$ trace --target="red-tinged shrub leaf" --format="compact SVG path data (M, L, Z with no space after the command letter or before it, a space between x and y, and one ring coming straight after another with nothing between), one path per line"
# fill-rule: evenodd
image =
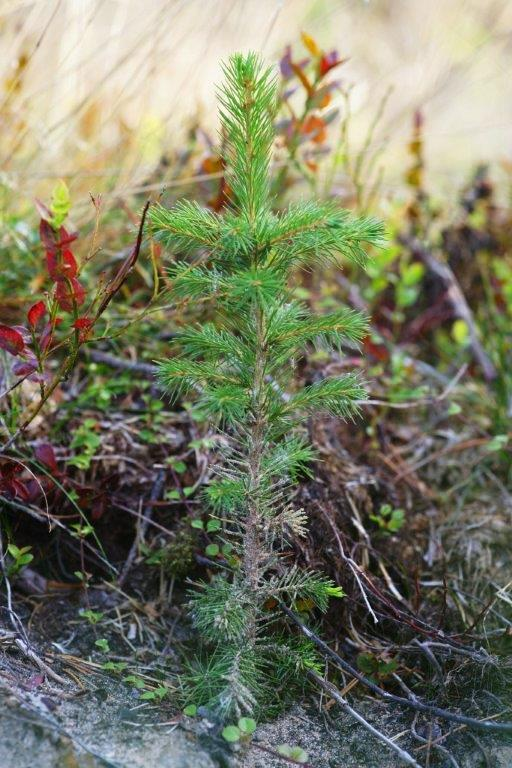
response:
M57 240L55 232L47 220L41 217L39 228L39 233L41 242L46 250L51 252L55 252L57 245Z
M42 351L46 351L50 344L52 339L55 328L62 323L62 318L57 318L53 321L53 325L50 321L46 324L39 341L40 348Z
M55 251L47 251L46 257L48 273L52 280L57 281L67 278L75 278L77 274L78 270L77 264L75 258L70 250L57 250Z
M344 63L349 59L345 58L339 58L338 54L336 50L333 50L328 53L324 54L320 60L318 69L320 76L324 76L332 69Z
M82 317L78 319L72 324L75 329L79 330L79 340L82 342L86 341L89 335L93 325L93 321L87 317Z
M22 353L25 347L25 342L21 333L14 328L1 324L0 325L0 348L3 349L11 354L16 356L21 353Z
M43 301L40 301L36 303L28 310L27 317L29 325L33 328L35 328L39 321L43 318L46 313L46 307Z
M67 280L60 280L57 282L56 297L58 304L63 311L72 312L75 306L81 306L85 300L85 291L83 287L76 278L73 277Z
M83 329L90 328L92 324L92 320L90 318L86 317L80 317L82 318L77 318L76 321L72 324L74 328L81 329Z
M12 367L12 372L17 376L29 376L37 370L37 362L17 362Z
M363 341L363 346L365 354L374 359L383 362L387 362L390 358L390 353L386 346L377 342L373 341L369 335Z
M0 493L6 493L13 497L18 497L24 500L27 500L29 496L28 490L25 484L16 477L23 471L23 467L18 463L8 461L0 466Z
M78 238L78 232L76 231L72 232L68 232L65 227L61 227L59 233L59 240L57 244L58 248L63 248L73 242Z
M43 217L40 221L39 232L41 242L47 251L54 253L58 250L68 245L78 238L78 232L70 232L62 225L57 231L53 229L49 221Z
M34 449L34 453L37 460L51 470L54 474L59 472L55 454L53 447L47 443L41 443Z
M322 118L316 115L311 115L306 118L302 124L301 131L304 134L312 141L319 144L324 142L327 137L326 123Z

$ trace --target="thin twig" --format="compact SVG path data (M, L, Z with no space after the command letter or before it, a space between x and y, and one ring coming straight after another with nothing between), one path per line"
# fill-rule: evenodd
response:
M90 354L91 359L95 362L103 364L115 369L126 370L139 374L145 378L155 379L157 368L154 364L126 360L101 351L93 350Z
M308 677L329 694L342 708L346 712L358 722L376 738L388 746L391 750L395 752L403 762L415 768L421 768L420 764L405 750L400 747L383 733L377 729L363 717L360 713L353 709L343 697L336 687L313 671L311 669L308 673Z
M161 469L158 473L155 479L148 502L146 504L142 513L139 517L139 522L135 539L128 554L118 579L119 586L123 586L130 571L138 551L140 543L144 536L150 523L153 510L153 503L158 500L162 492L165 480L165 470Z
M412 724L411 725L411 731L414 737L421 743L430 750L431 747L433 747L440 751L450 762L453 768L460 768L458 763L448 749L440 744L432 741L431 737L428 739L420 735L417 731L416 727L417 715L416 715Z
M416 239L402 238L402 242L410 249L412 255L423 263L438 279L446 289L446 296L453 309L455 316L463 319L469 330L469 344L475 359L480 366L486 381L493 381L497 376L496 368L481 343L478 330L471 310L456 277L448 264L440 261Z
M293 621L303 634L321 650L325 656L329 658L342 669L350 674L370 690L391 704L408 707L415 710L436 716L449 721L466 725L471 728L489 732L512 732L512 722L496 723L477 719L457 714L433 705L427 704L417 699L412 700L389 693L363 675L355 668L343 659L302 622L298 616L281 602L280 607L287 617Z

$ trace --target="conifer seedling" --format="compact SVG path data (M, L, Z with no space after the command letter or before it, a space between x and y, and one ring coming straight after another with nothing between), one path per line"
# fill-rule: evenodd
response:
M354 218L334 202L297 201L280 213L274 213L269 193L276 96L274 73L253 53L232 55L224 69L225 80L219 94L222 134L225 139L231 207L219 214L186 199L168 209L156 204L150 211L154 233L171 251L176 260L170 270L173 298L211 302L213 321L184 328L175 342L176 353L159 365L159 381L174 397L191 390L195 394L196 406L224 436L213 478L205 493L205 509L216 523L211 529L219 546L219 574L191 595L191 615L201 640L201 652L184 677L189 703L206 706L225 720L266 712L316 661L314 649L285 626L279 603L295 607L300 600L325 612L330 598L341 598L343 590L319 573L297 568L283 552L286 542L306 534L307 513L293 504L293 488L315 457L300 425L310 416L325 412L348 419L357 413L357 402L365 397L365 388L356 373L329 377L300 388L296 385L295 364L311 345L357 344L366 334L367 320L361 313L344 308L317 316L292 296L291 276L297 267L312 269L345 257L361 265L367 260L363 246L381 241L382 225L371 218Z

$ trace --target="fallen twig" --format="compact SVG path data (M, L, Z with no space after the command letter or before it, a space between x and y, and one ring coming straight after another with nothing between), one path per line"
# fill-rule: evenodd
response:
M283 612L300 630L304 635L320 649L325 656L329 658L342 669L350 674L370 690L389 703L395 705L403 706L453 722L463 724L471 728L489 732L512 732L512 722L497 723L473 718L455 713L433 705L427 704L416 698L414 700L389 693L361 673L334 651L300 620L298 616L281 602L280 607Z
M91 350L90 355L91 359L95 362L101 363L115 369L124 370L139 374L145 378L154 379L157 371L157 366L147 363L139 362L135 362L116 357L110 354L96 350Z
M421 768L420 764L405 750L400 747L393 741L367 721L362 715L351 707L334 685L320 676L311 669L308 673L308 677L329 694L342 708L345 711L358 722L376 738L385 744L400 757L403 762L415 768Z
M452 768L461 768L448 749L440 744L435 742L431 738L427 739L419 734L416 727L417 714L411 726L411 731L414 737L428 749L432 747L438 750L448 759L452 766Z
M124 564L118 579L119 586L123 586L132 566L138 551L140 542L144 536L150 523L153 510L153 504L161 495L165 480L165 472L162 468L158 473L155 479L148 502L145 505L141 515L140 515L135 538Z
M421 261L438 279L446 289L446 297L451 305L455 315L466 323L469 333L469 345L475 359L480 366L486 381L493 381L497 375L495 367L480 341L477 327L471 310L456 277L448 264L440 261L416 239L402 238L403 244L409 248L413 256Z

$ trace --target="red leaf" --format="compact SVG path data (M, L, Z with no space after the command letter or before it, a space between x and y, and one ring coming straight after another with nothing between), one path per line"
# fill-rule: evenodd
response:
M54 474L58 474L59 472L55 454L53 447L47 443L42 443L35 447L34 452L36 459L50 469Z
M328 53L324 54L320 60L319 65L319 72L320 76L324 76L332 69L346 62L348 58L340 59L336 50L333 50Z
M39 301L31 307L28 311L27 317L29 325L33 328L37 325L39 321L43 318L46 313L46 307L43 301Z
M86 341L89 335L93 325L93 321L87 317L82 317L78 319L72 324L75 329L79 330L79 340L82 342Z
M25 345L24 339L20 332L6 325L0 324L0 348L5 350L15 356L23 352Z
M37 370L37 361L33 362L19 362L14 364L12 368L12 372L17 376L28 376L33 373Z
M51 226L48 221L41 217L39 229L40 240L47 251L55 252L56 248L56 234Z
M72 312L75 306L79 306L83 304L85 300L85 291L83 287L76 278L72 277L70 279L64 280L59 280L57 283L56 296L58 304L63 311Z
M48 252L54 253L58 250L68 245L72 242L77 239L79 233L75 232L70 233L63 225L58 232L54 230L48 220L41 217L39 229L40 239L43 245Z
M23 482L19 480L15 477L23 471L23 467L17 463L9 461L0 466L0 493L5 492L13 497L17 496L25 500L28 499L29 495L28 490Z
M59 240L56 245L60 248L64 247L75 241L78 237L78 232L68 232L65 227L61 226L59 233Z
M62 251L58 250L54 251L48 250L46 256L48 272L52 280L57 281L67 278L75 278L78 270L76 261L71 251L67 250Z

